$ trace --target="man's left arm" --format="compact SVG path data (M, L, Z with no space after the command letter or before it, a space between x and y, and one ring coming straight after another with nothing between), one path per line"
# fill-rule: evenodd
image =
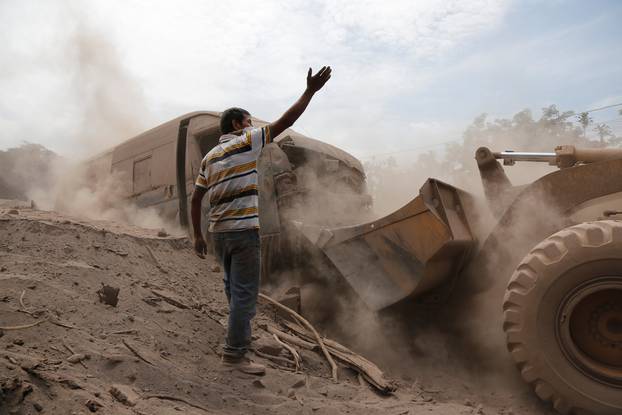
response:
M206 188L199 186L195 186L191 200L191 217L194 234L194 245L196 253L202 258L204 258L207 251L207 247L201 231L201 217L202 213L201 210L202 200L207 190Z

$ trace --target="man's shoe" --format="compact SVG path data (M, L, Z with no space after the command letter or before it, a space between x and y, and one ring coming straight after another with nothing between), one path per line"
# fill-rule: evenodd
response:
M257 375L265 375L265 366L251 361L247 358L243 357L243 358L234 359L228 358L223 358L222 364L226 367L232 370L237 370L244 373L248 374Z

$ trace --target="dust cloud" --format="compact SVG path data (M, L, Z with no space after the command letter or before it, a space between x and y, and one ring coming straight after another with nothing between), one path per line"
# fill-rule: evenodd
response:
M35 186L43 188L51 186L53 181L51 174L52 166L60 157L53 152L38 144L24 144L21 147L0 151L0 198L24 200L29 200L26 194L29 189Z
M3 161L0 165L0 198L32 200L39 209L56 210L62 213L94 220L109 220L147 228L164 229L173 234L182 234L180 227L151 208L139 208L127 196L125 178L111 172L110 157L107 162L96 164L90 163L95 157L85 160L84 156L100 153L145 130L152 122L142 91L134 78L124 67L120 53L105 35L89 24L78 9L69 10L79 22L65 44L58 46L65 49L65 66L70 78L69 88L64 96L58 98L59 105L66 103L68 112L75 108L74 123L70 129L59 133L59 139L64 139L74 143L73 154L64 156L58 155L37 144L25 144L19 147L0 152Z
M93 174L93 167L82 161L74 162L58 155L37 144L26 144L20 147L0 152L0 198L32 201L35 207L42 210L52 210L79 218L117 222L149 229L164 229L168 234L183 235L183 230L174 222L164 217L156 209L148 207L139 207L128 198L124 177L118 173L110 173L110 165L104 173Z
M78 129L74 139L79 147L80 153L91 154L102 151L127 139L145 130L152 122L144 96L139 84L123 65L119 52L105 37L94 28L83 23L78 25L67 47L67 54L73 57L72 90L79 107L79 115L76 120Z
M85 217L89 219L119 222L150 229L162 229L172 235L184 235L184 231L172 220L165 219L154 207L139 207L129 199L124 187L128 180L121 174L116 172L93 179L95 176L91 175L87 167L81 164L75 165L58 165L57 179L51 194L46 190L34 188L30 192L31 199L35 200L45 209L51 209L71 215Z
M364 177L357 172L341 170L337 172L326 171L324 163L314 160L296 169L297 184L298 188L303 189L304 195L294 205L285 207L284 214L291 219L311 225L335 227L355 225L367 222L373 218L372 209L372 200L370 196L364 193Z
M527 387L522 381L507 351L502 325L502 302L507 283L515 266L536 243L548 236L543 229L560 229L568 225L564 216L542 192L534 192L517 205L511 230L503 234L491 254L478 257L460 274L455 288L447 302L436 305L401 304L379 313L372 312L348 289L335 289L335 281L328 282L323 295L313 294L320 308L326 307L326 292L331 292L329 309L323 313L313 310L329 333L389 370L415 382L423 378L440 387L453 391L453 398L460 398L459 390L465 385L524 396L528 402L532 399ZM553 107L547 107L539 120L533 120L529 111L520 112L511 120L497 120L487 124L480 116L465 132L463 142L447 147L443 153L424 153L412 164L399 163L394 159L375 160L365 163L368 190L373 200L372 217L376 219L394 212L418 195L419 189L427 179L433 177L462 189L474 196L475 238L482 244L498 221L487 206L475 157L475 150L482 145L494 151L510 149L517 151L553 151L556 145L567 144L590 147L595 145L583 138L577 128ZM504 169L514 187L528 184L557 169L546 164L520 163ZM317 223L330 223L335 216L321 218L323 213L342 209L352 213L349 197L345 196L322 202L322 209L315 209L313 219ZM364 223L356 213L349 224ZM317 269L322 269L323 264L316 264Z

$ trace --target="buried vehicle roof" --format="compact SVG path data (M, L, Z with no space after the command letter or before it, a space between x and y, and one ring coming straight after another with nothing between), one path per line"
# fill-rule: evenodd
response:
M292 139L295 146L327 155L342 162L351 168L355 169L364 175L364 171L362 163L356 158L347 152L327 143L302 135L288 128L280 137L285 137L289 136ZM275 141L280 141L280 138Z
M145 147L156 147L166 141L171 135L176 137L180 123L189 119L205 115L220 118L222 112L210 111L194 111L180 116L159 125L124 141L111 148L89 158L88 160L96 159L114 150L116 154L114 158L113 162L119 161L119 157L125 158L130 157L144 150ZM355 169L364 175L362 163L356 158L347 152L327 143L305 136L291 129L287 129L274 141L278 142L286 137L290 137L296 147L327 155L342 162L351 168ZM253 117L253 120L260 125L269 124L266 121Z

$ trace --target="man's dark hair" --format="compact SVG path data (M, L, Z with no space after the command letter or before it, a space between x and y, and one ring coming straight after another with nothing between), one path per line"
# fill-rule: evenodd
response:
M226 110L222 113L220 121L220 129L222 134L226 134L234 131L232 122L235 120L239 122L243 121L245 116L250 116L249 112L241 108L234 107Z

